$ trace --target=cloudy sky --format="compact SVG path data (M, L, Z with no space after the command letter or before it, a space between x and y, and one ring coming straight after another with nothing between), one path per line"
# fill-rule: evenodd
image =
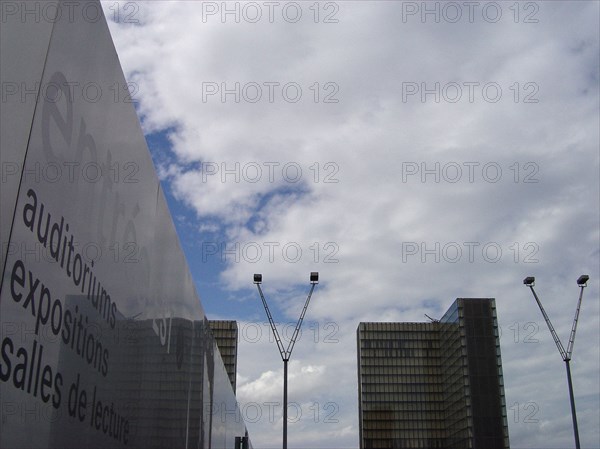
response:
M585 292L572 365L582 447L599 447L599 352L599 2L592 2L302 2L108 2L103 3L119 57L137 104L139 115L203 304L210 318L237 319L240 325L237 394L255 448L281 447L282 364L251 276L262 272L265 292L281 332L289 337L309 289L309 271L321 273L289 371L290 448L358 447L356 356L356 329L360 321L425 321L425 314L439 318L457 297L494 297L498 308L510 439L512 448L572 448L573 438L564 365L523 277L536 275L536 287L565 346L578 297L577 276L588 273L592 278Z

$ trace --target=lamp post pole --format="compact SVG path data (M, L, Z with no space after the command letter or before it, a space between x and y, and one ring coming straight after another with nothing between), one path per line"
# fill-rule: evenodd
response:
M254 274L254 282L257 286L264 307L284 365L283 394L283 439L282 448L287 449L287 419L288 397L287 391L288 381L288 363L302 324L306 312L315 287L318 282L318 272L311 272L310 277L311 287L302 311L297 323L292 337L288 345L287 349L285 349L282 342L269 309L260 285L262 282L262 274Z
M576 412L574 396L570 366L570 359L565 360L567 375L568 385L569 391L573 425L576 448L580 449L580 445L578 428Z
M284 406L283 411L283 449L287 449L287 417L288 413L287 409L288 401L288 394L287 390L288 378L288 359L284 359L284 368L283 391L283 402Z
M589 279L589 275L582 275L578 278L577 283L580 288L580 293L570 335L569 341L566 351L560 340L534 289L535 282L535 278L531 276L524 279L523 283L530 288L535 299L547 324L560 354L566 366L569 393L576 449L580 449L580 444L577 420L574 395L572 381L570 366L570 362L574 344L575 336L583 294L583 290L587 285Z

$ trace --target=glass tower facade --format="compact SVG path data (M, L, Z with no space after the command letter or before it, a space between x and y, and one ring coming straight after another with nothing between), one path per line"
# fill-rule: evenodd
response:
M238 331L237 322L233 320L210 320L209 323L211 329L214 337L234 392L235 394L236 388L237 358L237 353Z
M499 343L494 299L468 299L458 298L440 321L426 323L360 323L357 332L360 445L362 449L388 448L485 449L508 449L509 445Z
M3 97L0 112L0 167L10 167L0 186L0 410L0 448L170 448L234 449L240 438L248 435L224 360L212 332L183 251L136 112L131 85L125 80L100 0L63 1L14 3L10 14L3 1L0 31L0 85L24 87L28 95L17 92Z

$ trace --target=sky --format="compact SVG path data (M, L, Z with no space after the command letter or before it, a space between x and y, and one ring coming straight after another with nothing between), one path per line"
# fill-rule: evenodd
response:
M289 365L289 448L358 448L358 404L356 366L356 329L362 321L427 321L425 314L439 319L457 297L495 297L498 314L510 442L513 448L561 448L574 446L565 368L537 305L522 280L530 275L563 344L567 343L579 292L576 280L582 273L591 275L584 296L571 365L582 448L600 448L599 274L600 270L599 3L595 1L479 2L312 2L105 1L102 5L205 312L212 319L236 319L239 327L237 398L255 448L281 448L282 364L251 275L262 272L265 296L285 341L290 339L310 287L309 272L318 270L320 277Z

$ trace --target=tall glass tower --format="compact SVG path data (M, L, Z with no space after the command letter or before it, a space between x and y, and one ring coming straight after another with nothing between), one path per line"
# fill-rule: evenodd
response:
M236 392L237 356L238 329L236 320L210 320L209 324L214 337L234 392Z
M509 445L500 351L495 303L493 298L458 298L440 320L427 323L360 323L357 331L360 449L390 448L487 449L508 449Z

